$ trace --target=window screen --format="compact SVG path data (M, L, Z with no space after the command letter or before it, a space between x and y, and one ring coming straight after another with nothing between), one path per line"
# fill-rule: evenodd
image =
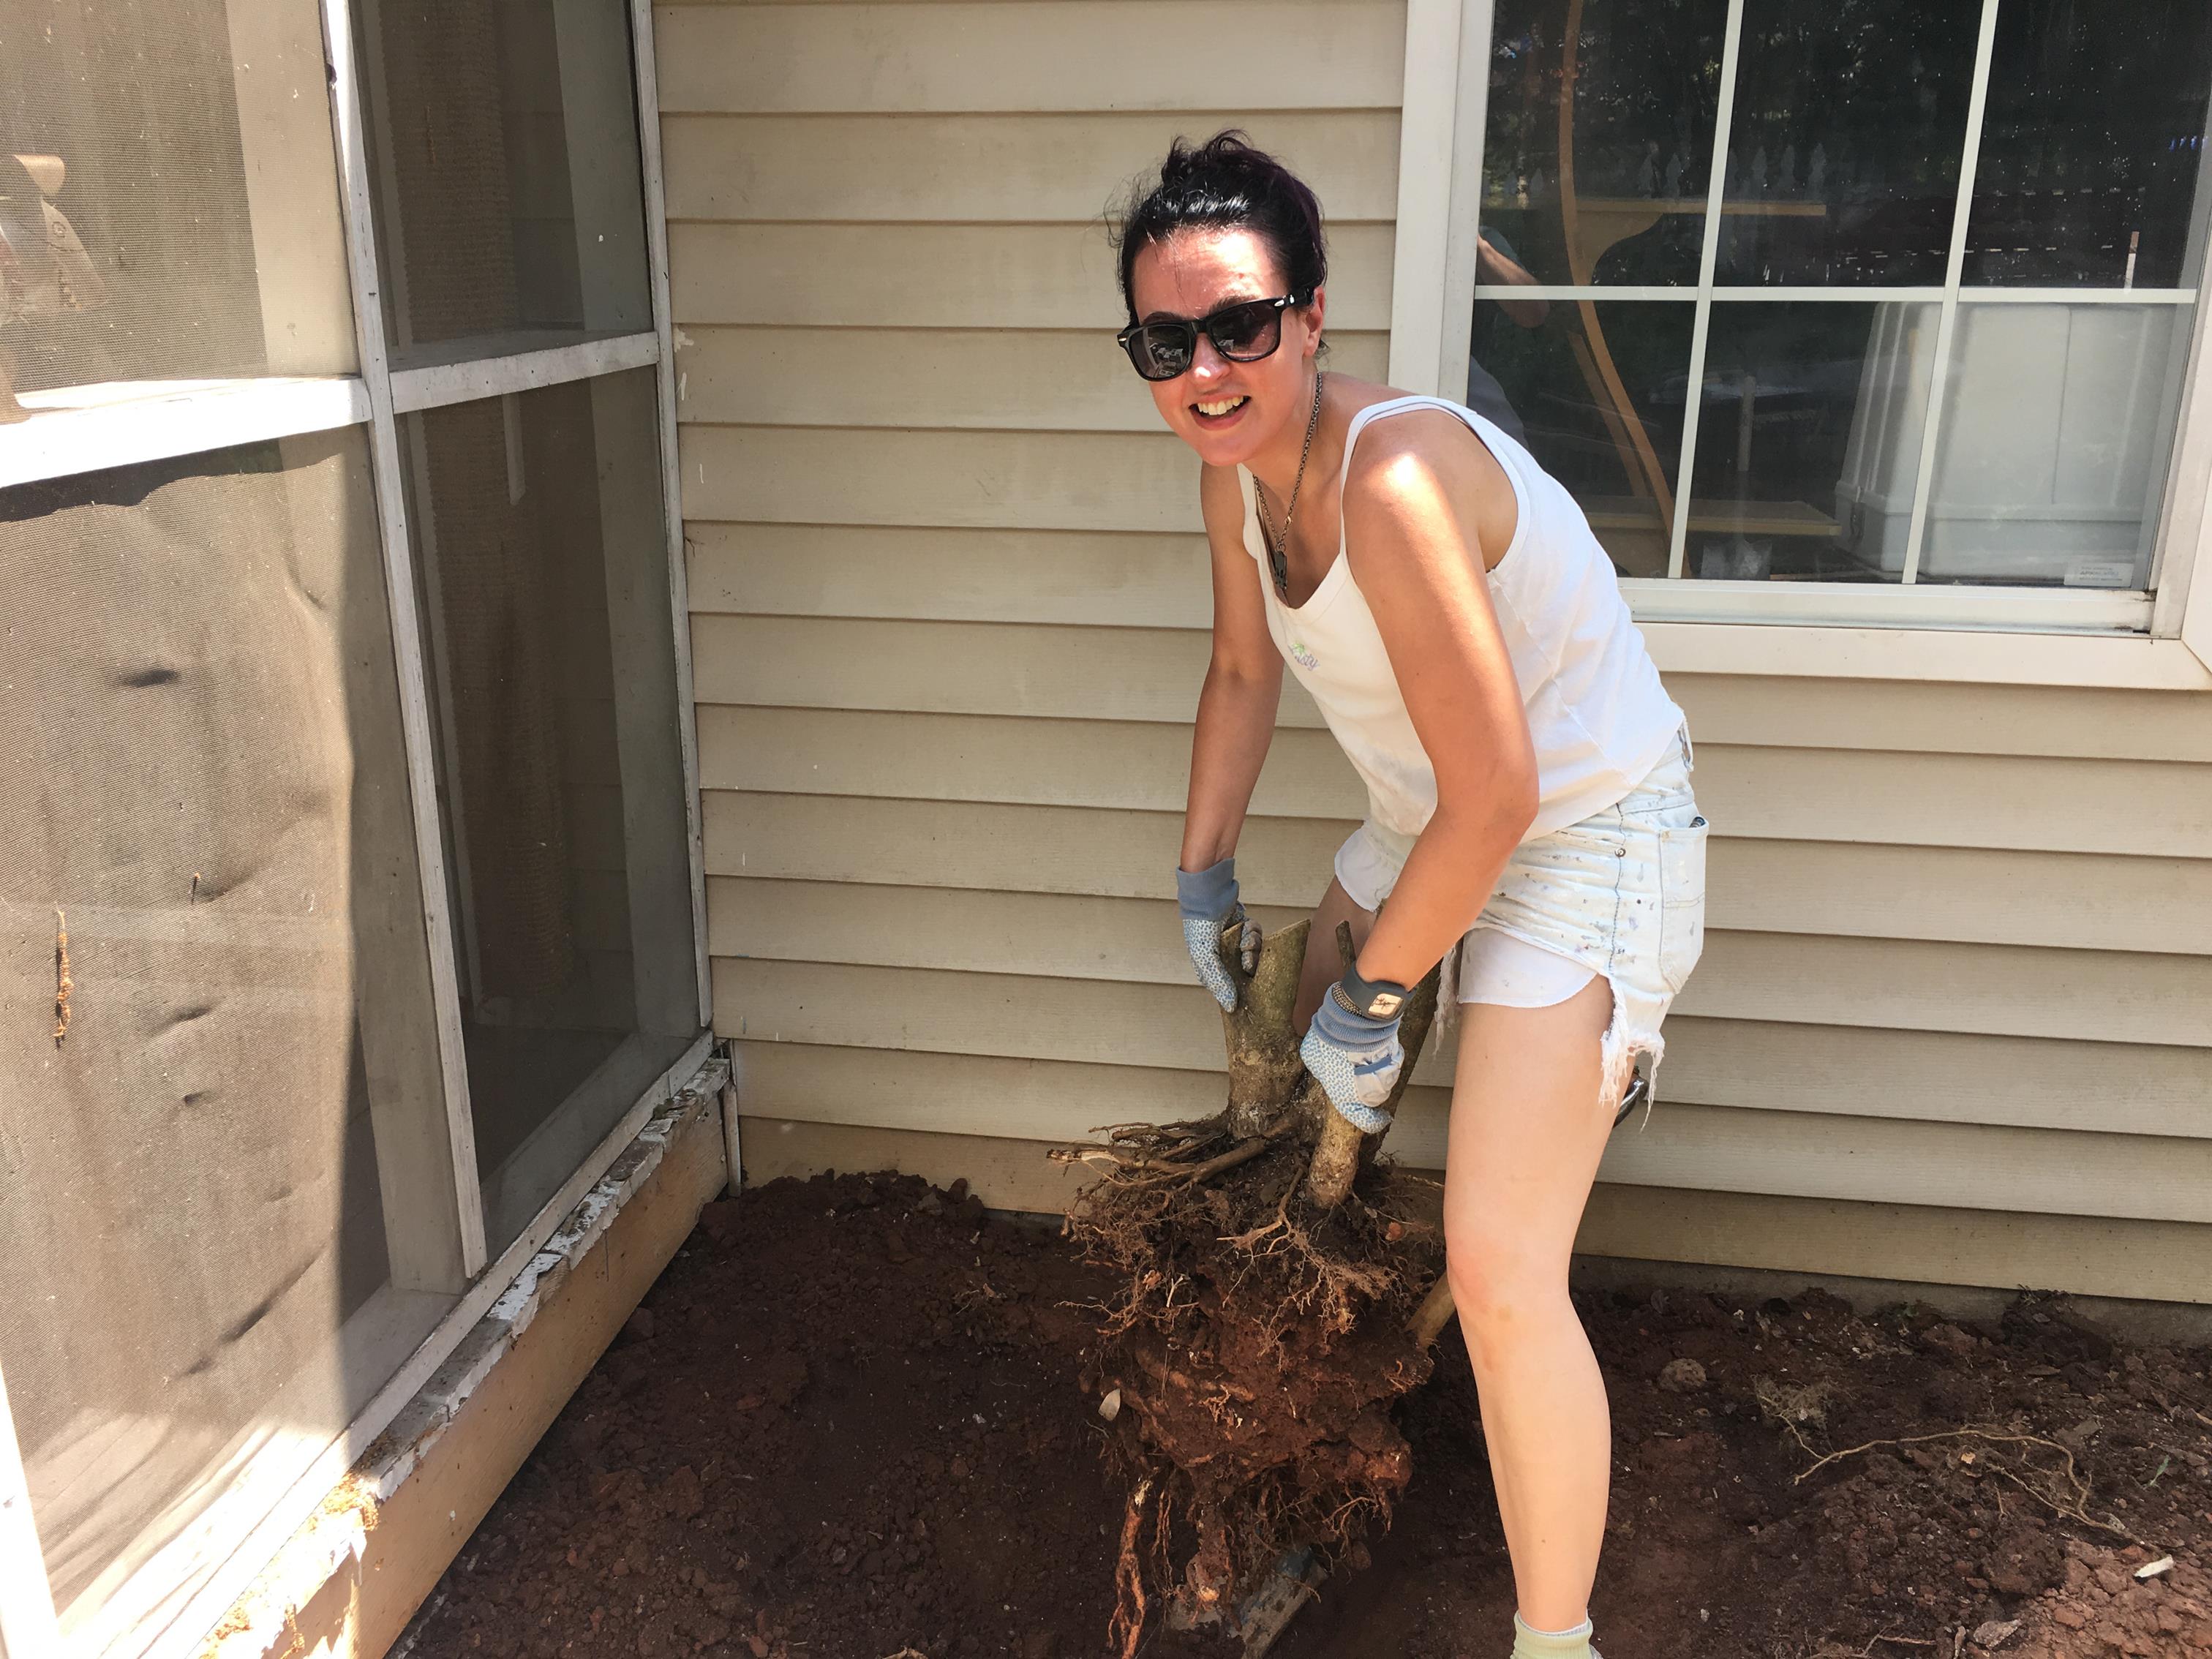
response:
M421 899L365 434L355 428L76 477L0 492L0 581L8 595L8 672L0 678L0 1352L54 1592L67 1627L124 1614L145 1591L123 1581L228 1493L251 1459L300 1466L345 1425L448 1302L395 1285L378 1155L380 1136L421 1113L442 1127Z
M470 1088L491 1249L509 1240L700 1030L665 522L662 512L653 371L641 370L422 412L403 423L441 750L441 793L458 937Z
M350 372L356 362L319 13L313 0L0 0L0 374L17 394L116 382ZM21 417L12 394L0 398L0 419ZM30 398L33 411L55 401Z
M456 361L652 327L634 76L624 0L362 0L359 7L389 331L394 363Z

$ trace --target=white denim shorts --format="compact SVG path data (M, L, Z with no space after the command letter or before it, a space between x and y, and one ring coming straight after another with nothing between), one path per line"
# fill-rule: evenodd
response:
M1585 819L1521 844L1509 861L1475 926L1445 958L1442 1000L1447 1022L1463 1002L1534 1008L1557 1005L1601 975L1613 989L1613 1011L1603 1042L1601 1100L1617 1103L1639 1055L1653 1079L1664 1048L1661 1024L1702 952L1708 824L1698 808L1690 781L1695 758L1686 732L1626 797ZM1352 896L1387 889L1410 848L1385 845L1393 839L1367 824L1347 842L1336 860L1338 879Z

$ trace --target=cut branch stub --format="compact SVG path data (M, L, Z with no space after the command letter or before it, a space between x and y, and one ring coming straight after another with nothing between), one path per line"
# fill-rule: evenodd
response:
M1223 939L1220 959L1239 992L1237 1009L1223 1016L1230 1084L1228 1109L1230 1131L1239 1139L1267 1133L1295 1097L1305 1075L1292 1020L1310 925L1303 920L1263 937L1255 971L1246 975L1237 956L1237 935L1233 929Z
M1308 1089L1309 1109L1318 1114L1318 1131L1306 1187L1309 1198L1324 1210L1336 1207L1348 1195L1366 1154L1388 1132L1369 1138L1335 1111L1317 1084ZM1439 990L1439 969L1433 967L1410 993L1401 1019L1400 1040L1407 1058L1383 1110L1395 1116L1435 1019ZM1350 966L1348 927L1340 927L1339 945Z

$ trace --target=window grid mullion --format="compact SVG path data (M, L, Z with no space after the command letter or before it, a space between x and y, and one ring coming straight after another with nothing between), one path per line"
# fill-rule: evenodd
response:
M487 1257L482 1195L461 1024L454 939L438 809L422 643L386 331L362 105L362 81L354 47L351 0L321 0L362 370L371 404L371 449L426 928L445 1109L444 1138L453 1175L452 1190L416 1193L428 1226L457 1228L460 1277L465 1281L483 1272Z
M1999 0L1983 0L1950 245L1929 380L1902 580L1908 586L1917 583L1933 489L1933 478L1951 350L1960 301L1964 262L1993 56L1993 45Z
M1670 535L1668 577L1677 580L1683 575L1693 480L1694 456L1703 398L1704 376L1723 203L1743 20L1744 0L1729 0L1720 73L1721 85L1709 166L1709 183L1690 356L1685 385L1685 409Z

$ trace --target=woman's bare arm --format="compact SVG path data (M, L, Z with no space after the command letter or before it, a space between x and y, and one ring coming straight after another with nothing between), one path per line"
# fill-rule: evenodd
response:
M1211 552L1213 598L1212 648L1196 716L1180 867L1196 872L1232 854L1273 734L1281 690L1282 664L1268 632L1253 559L1243 547L1243 503L1236 471L1207 467L1201 472L1201 502Z
M1401 415L1370 432L1345 484L1346 538L1356 580L1375 617L1413 724L1435 772L1438 804L1362 950L1357 965L1365 978L1412 983L1437 963L1478 916L1507 860L1533 821L1538 799L1536 766L1520 690L1488 596L1483 531L1501 551L1513 533L1512 489L1497 462L1453 416Z

